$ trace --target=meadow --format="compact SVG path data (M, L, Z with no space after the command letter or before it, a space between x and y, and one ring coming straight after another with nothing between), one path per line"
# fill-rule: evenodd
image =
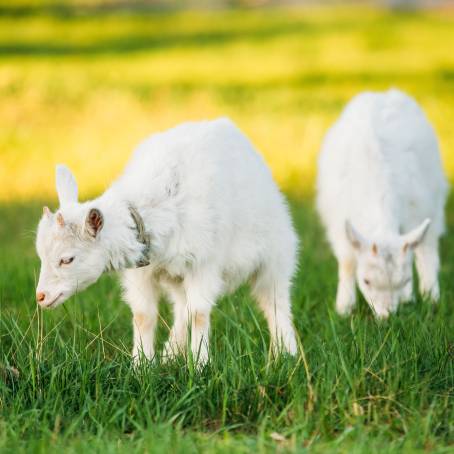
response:
M363 300L350 319L339 318L334 311L337 270L316 214L313 200L317 153L324 133L348 100L359 91L397 86L417 97L438 133L447 176L454 178L454 9L407 13L367 8L323 8L176 12L116 11L112 9L78 9L68 0L66 9L45 8L23 0L0 7L0 452L6 452L210 452L447 452L454 450L454 198L447 205L447 235L442 239L441 302L435 307L418 297L386 322L377 322ZM210 364L201 371L181 358L171 363L142 364L136 371L131 366L132 333L129 309L120 300L120 288L114 275L108 275L55 311L40 312L33 298L40 265L34 250L34 231L44 203L55 209L54 168L59 161L68 164L77 176L83 199L100 193L121 170L135 145L149 134L189 119L209 118L229 115L260 149L289 200L302 245L292 298L295 323L302 346L299 357L270 360L265 320L254 305L246 286L221 300L214 311ZM167 336L171 314L163 300L157 350Z

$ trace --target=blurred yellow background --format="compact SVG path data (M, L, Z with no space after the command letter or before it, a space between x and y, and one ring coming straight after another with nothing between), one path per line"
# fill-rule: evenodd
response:
M67 163L77 176L82 198L101 192L120 172L135 146L150 133L171 127L183 121L229 115L249 137L268 161L276 178L285 190L298 195L313 191L316 159L323 135L349 99L359 91L397 87L415 96L427 113L439 136L446 172L454 177L454 11L449 8L414 12L393 11L369 7L328 7L281 8L179 12L119 11L101 8L80 10L28 7L22 0L0 7L0 201L54 197L54 167L56 163Z

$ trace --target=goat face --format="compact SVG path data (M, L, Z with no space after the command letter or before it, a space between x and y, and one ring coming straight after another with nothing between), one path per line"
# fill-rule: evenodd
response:
M413 283L412 265L413 261L413 251L423 239L431 222L427 219L419 226L405 235L399 235L380 241L373 242L367 239L348 222L346 226L347 236L356 253L356 275L358 286L369 305L378 317L386 318L390 312L395 312L400 301L411 298Z
M77 291L87 287L98 279L106 267L107 259L99 240L100 232L103 226L103 217L100 211L95 208L88 208L77 202L77 186L71 172L65 166L58 166L57 171L57 190L60 202L60 208L54 215L46 206L38 227L36 245L37 251L41 261L41 268L36 293L38 304L43 308L55 307L62 303Z

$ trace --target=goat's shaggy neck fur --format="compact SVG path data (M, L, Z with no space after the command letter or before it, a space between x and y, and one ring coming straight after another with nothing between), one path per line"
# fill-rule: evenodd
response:
M107 192L89 204L100 209L103 214L105 225L99 239L106 254L106 269L119 270L134 267L145 259L144 255L150 252L144 243L140 241L137 235L137 226L131 214L130 208L132 203L115 196L112 192Z

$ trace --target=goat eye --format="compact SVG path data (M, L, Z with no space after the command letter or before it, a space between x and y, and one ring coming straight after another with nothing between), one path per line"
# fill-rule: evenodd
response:
M368 279L364 279L364 283L367 285L370 285L370 281Z
M74 258L75 257L71 257L69 258L62 258L60 261L60 266L65 265L67 265L73 262Z

